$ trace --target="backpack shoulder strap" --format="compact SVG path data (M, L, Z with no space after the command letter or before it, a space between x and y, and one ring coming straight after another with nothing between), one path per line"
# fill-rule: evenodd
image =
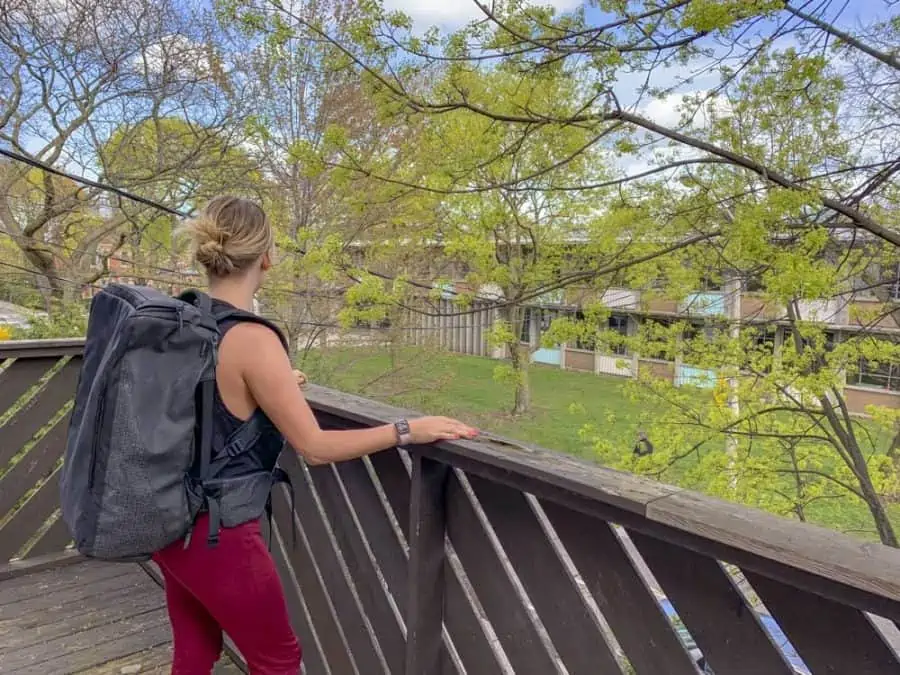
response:
M281 329L269 320L250 312L238 309L228 308L212 313L217 323L221 326L226 323L233 324L248 322L255 323L266 326L276 334L286 352L290 353L288 342Z
M195 306L204 314L208 315L212 314L212 301L209 295L197 289L189 289L176 296L176 299L186 302Z

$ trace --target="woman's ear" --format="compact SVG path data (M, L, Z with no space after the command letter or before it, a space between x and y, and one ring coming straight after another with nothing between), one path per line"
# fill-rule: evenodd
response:
M271 254L268 252L262 255L260 266L262 271L265 272L269 270L272 266L272 259Z

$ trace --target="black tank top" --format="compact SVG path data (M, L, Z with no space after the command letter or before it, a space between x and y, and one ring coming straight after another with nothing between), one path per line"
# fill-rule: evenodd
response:
M259 406L246 421L234 415L227 407L222 399L217 382L214 395L213 436L213 458L219 457L224 450L235 456L230 465L229 475L236 476L257 471L261 468L270 471L274 468L285 443L284 438ZM240 323L240 319L226 319L218 324L222 339L231 328ZM219 299L212 299L213 314L236 308L232 305Z

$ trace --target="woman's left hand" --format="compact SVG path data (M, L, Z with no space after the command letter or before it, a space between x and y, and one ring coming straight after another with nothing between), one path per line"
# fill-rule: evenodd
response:
M297 381L298 386L303 388L308 384L308 380L305 374L301 371L295 369L293 372Z

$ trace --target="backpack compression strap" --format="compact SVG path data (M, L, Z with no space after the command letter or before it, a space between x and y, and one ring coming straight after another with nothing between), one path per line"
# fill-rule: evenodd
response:
M199 451L200 455L200 486L210 514L210 526L208 534L208 545L215 546L218 542L218 524L220 520L220 507L218 499L213 495L208 494L203 485L203 479L208 475L212 458L213 424L213 416L215 389L215 364L211 376L201 382L201 402ZM192 289L179 295L178 299L196 306L203 315L215 319L212 310L212 301L209 295L198 290ZM185 548L190 544L190 534L185 538ZM212 348L217 348L217 342Z

